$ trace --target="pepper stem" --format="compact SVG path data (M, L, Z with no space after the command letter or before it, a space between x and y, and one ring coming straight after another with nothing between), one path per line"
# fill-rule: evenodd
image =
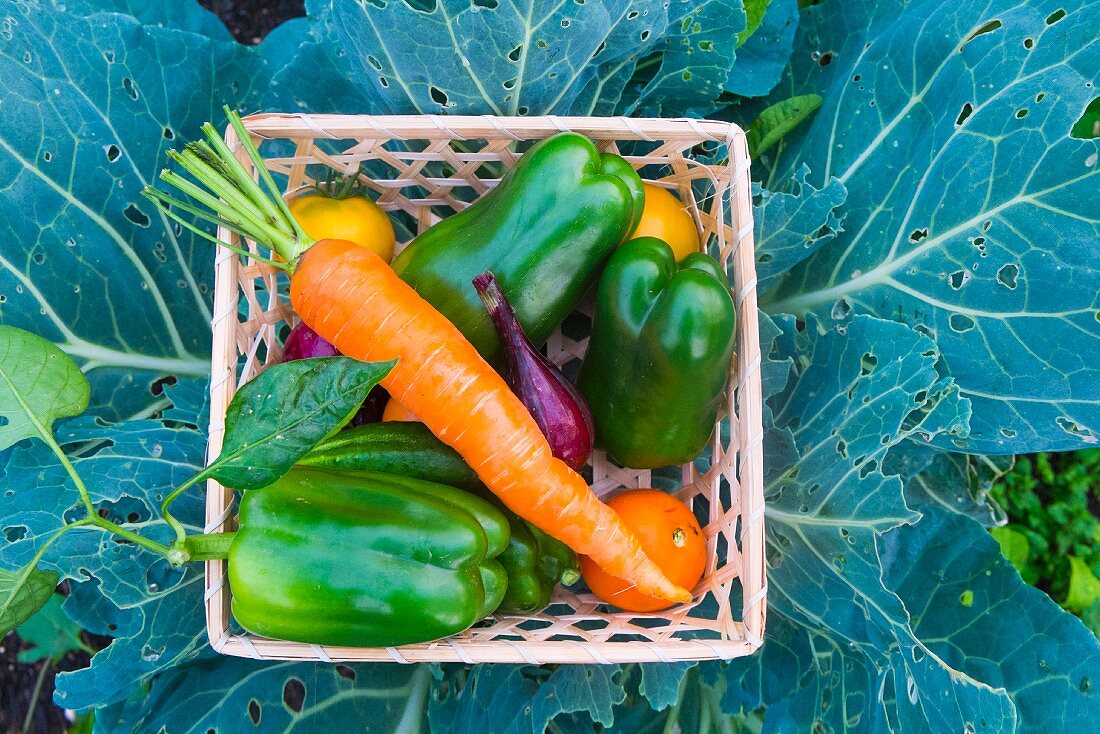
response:
M181 548L187 555L190 561L220 560L228 558L230 546L237 533L230 532L226 533L215 533L189 536L181 543L175 545Z

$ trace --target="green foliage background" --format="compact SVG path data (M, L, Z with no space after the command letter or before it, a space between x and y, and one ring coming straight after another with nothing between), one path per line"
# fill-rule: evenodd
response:
M197 136L200 122L220 119L220 105L281 111L712 116L750 124L766 106L796 96L820 94L821 108L754 161L767 416L769 615L767 643L754 658L694 665L598 666L422 666L265 663L216 656L205 643L200 570L177 571L144 551L93 532L72 531L47 553L44 565L71 583L64 614L86 629L116 638L86 669L57 678L57 703L96 711L96 731L282 731L324 727L386 731L659 731L677 721L682 731L726 730L729 716L762 710L765 731L1086 731L1099 714L1100 645L1080 621L1023 581L985 529L1003 520L982 489L1005 454L1090 447L1100 433L1100 325L1100 200L1096 196L1098 146L1081 117L1097 95L1100 6L1083 0L821 2L714 0L485 0L338 0L307 2L309 18L285 23L257 49L241 47L197 4L78 0L21 0L4 4L0 20L0 321L44 335L80 362L92 384L91 415L57 422L59 436L107 517L162 542L172 535L155 510L164 494L203 463L212 254L205 243L165 221L137 195L165 163L165 151ZM23 443L2 454L2 569L25 563L77 501L47 449ZM202 525L201 497L179 502L179 518L194 531Z

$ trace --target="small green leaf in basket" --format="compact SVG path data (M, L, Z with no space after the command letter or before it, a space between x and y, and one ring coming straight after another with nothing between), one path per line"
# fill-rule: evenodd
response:
M347 423L358 409L372 388L389 373L395 362L367 363L346 357L327 357L300 360L274 365L238 389L228 408L222 454L202 473L236 489L254 489L266 486L282 476L303 456L323 439Z
M0 326L0 452L21 440L34 437L50 440L52 423L58 418L75 416L87 409L89 398L89 385L81 371L68 355L49 341L27 331L12 326Z
M40 569L33 563L13 571L0 568L0 638L24 622L45 605L50 599L58 582L58 574L53 571L45 571Z

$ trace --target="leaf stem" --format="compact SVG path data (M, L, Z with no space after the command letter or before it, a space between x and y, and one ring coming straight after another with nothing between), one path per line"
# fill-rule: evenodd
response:
M137 545L171 560L172 556L172 549L167 546L147 538L101 517L97 514L92 514L88 519L88 524L104 531L113 533L130 541Z
M53 665L53 659L48 657L42 660L42 665L37 677L22 726L22 734L28 734L31 730L34 712L36 711L44 679L48 671L52 669Z
M49 446L64 468L77 489L89 516L95 516L96 510L85 484L73 465L52 434L48 431L42 430L40 434L41 439Z
M174 530L177 540L177 546L186 543L188 536L184 527L172 514L170 510L170 505L182 494L188 489L207 477L208 468L190 478L167 495L162 504L162 515L167 524Z

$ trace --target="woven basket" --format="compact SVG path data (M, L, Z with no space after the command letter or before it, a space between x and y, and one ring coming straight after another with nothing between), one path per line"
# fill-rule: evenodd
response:
M569 129L584 134L604 150L619 152L619 144L629 143L627 159L648 179L672 190L689 204L708 246L731 275L739 315L737 346L724 413L730 422L727 430L715 430L709 461L682 466L677 496L705 513L709 560L692 602L661 612L641 614L611 612L590 594L559 590L548 609L536 614L497 615L456 636L436 642L381 649L328 647L274 640L237 632L231 625L226 561L206 562L206 623L212 647L224 654L262 659L345 661L548 663L610 663L715 659L751 654L761 643L766 611L763 518L760 363L749 162L744 132L732 124L711 121L615 118L378 116L292 115L264 114L244 120L256 143L266 139L267 168L286 177L288 193L311 183L326 166L342 174L357 171L385 211L407 213L408 228L422 230L496 185L501 169L513 166L526 143ZM274 269L221 249L216 260L209 459L221 451L226 409L236 388L281 356L280 330L297 321L286 299L286 282ZM593 489L602 496L622 488L650 486L651 472L619 468L597 452L591 463ZM206 532L233 530L233 492L210 480L206 508ZM558 331L548 343L549 356L560 366L583 357L587 339L572 339ZM701 144L728 148L729 164L709 165L693 160L689 151ZM251 167L231 129L225 139L246 166Z

